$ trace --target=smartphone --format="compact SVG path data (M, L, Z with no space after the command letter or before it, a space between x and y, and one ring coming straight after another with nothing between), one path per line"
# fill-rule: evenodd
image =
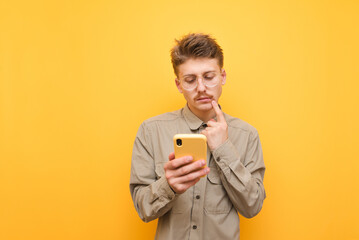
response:
M179 158L185 156L191 156L193 157L193 161L195 161L203 159L206 161L207 157L207 139L205 135L201 134L177 134L173 137L174 145L175 158Z

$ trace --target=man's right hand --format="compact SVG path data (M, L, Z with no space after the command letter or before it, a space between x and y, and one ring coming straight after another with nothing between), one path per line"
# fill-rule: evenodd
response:
M194 185L199 181L201 177L209 173L210 169L207 167L203 168L205 165L205 160L191 161L194 159L190 156L187 156L176 159L173 151L169 156L169 161L164 166L165 174L167 181L172 189L177 193L181 194L185 192L189 188Z

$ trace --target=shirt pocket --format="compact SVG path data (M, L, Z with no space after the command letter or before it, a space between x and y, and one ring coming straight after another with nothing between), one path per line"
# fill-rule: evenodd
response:
M232 202L231 202L225 189L220 178L219 173L215 165L211 166L210 167L210 171L207 177L206 191L204 205L204 209L206 213L213 214L228 214L232 208Z
M191 200L190 196L191 196L190 192L193 191L193 188L188 188L187 191L181 194L176 198L171 210L172 213L185 213L185 212L190 210L191 206ZM156 177L158 179L160 179L162 177L166 178L165 177L164 164L167 162L159 162L161 163L156 163L156 169L155 167Z

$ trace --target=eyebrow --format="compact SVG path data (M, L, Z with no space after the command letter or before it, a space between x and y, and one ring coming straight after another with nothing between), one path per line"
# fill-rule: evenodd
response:
M183 75L183 77L190 76L197 76L194 74L187 74ZM211 71L207 71L202 74L205 74L215 72L213 73L217 72L213 70Z

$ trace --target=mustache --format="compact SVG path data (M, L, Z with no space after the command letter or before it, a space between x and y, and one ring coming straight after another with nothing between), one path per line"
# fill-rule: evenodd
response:
M199 95L194 98L196 99L208 98L212 99L213 97L214 96L204 95Z

